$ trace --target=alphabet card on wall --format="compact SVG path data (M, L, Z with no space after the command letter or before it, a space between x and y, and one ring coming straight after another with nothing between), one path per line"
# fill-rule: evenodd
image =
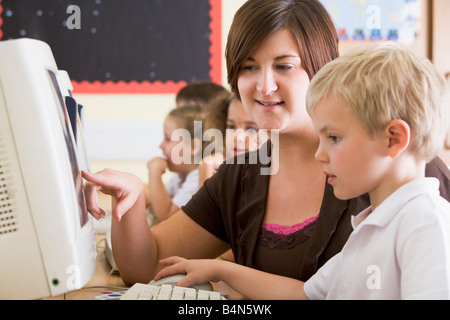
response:
M408 44L415 42L420 36L420 24L423 17L422 9L423 7L422 0L334 0L321 0L334 19L338 32L341 41L396 41Z
M73 81L74 91L78 93L174 93L187 83L196 80L210 80L221 83L221 0L135 0L131 1L113 0L86 0L80 1L60 0L56 1L40 0L0 0L0 39L5 40L25 37L42 40L50 45L59 69L66 70Z

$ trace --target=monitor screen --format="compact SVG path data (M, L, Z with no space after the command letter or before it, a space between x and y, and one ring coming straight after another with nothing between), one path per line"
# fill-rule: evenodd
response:
M56 74L52 70L47 70L51 84L52 90L60 120L63 134L66 142L67 152L68 153L71 166L75 189L77 193L81 227L88 221L88 214L84 194L83 183L77 156L75 144L74 130L70 127L77 124L70 121L64 98L63 97L58 83Z

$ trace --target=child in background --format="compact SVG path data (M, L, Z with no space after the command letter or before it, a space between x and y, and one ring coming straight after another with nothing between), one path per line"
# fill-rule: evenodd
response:
M259 130L256 124L247 113L241 103L234 95L231 94L225 97L220 97L205 107L204 110L207 115L204 121L205 142L204 150L213 150L212 155L205 152L203 160L199 167L199 186L203 185L204 181L213 175L221 164L227 159L243 153L257 150L264 141L259 141ZM216 132L215 136L219 135L223 138L218 141L207 134ZM212 129L218 131L208 131ZM211 138L212 142L208 141Z
M163 221L168 218L190 199L193 194L198 190L198 158L202 155L201 140L202 134L201 129L201 125L195 125L194 121L201 121L202 110L200 106L185 106L187 107L173 109L168 115L164 122L164 139L160 146L165 158L157 157L149 161L147 165L149 176L148 184L145 189L147 207L151 207L157 222ZM182 141L172 141L174 131L182 129L176 133L189 133L182 137ZM167 169L172 173L169 181L166 186L161 178Z
M233 94L229 94L228 96L220 95L204 108L204 114L208 115L204 119L205 127L204 157L199 167L199 187L218 170L219 167L226 159L234 157L240 154L257 150L263 142L267 141L267 136L260 141L258 127L245 110L240 100ZM218 258L228 261L234 261L234 257L231 249ZM209 136L211 129L220 134L222 138L220 142ZM205 149L213 146L214 153L208 155ZM207 141L211 138L212 142Z
M164 192L157 192L163 190L161 185L162 181L162 176L161 172L165 172L165 163L170 163L169 156L170 151L164 152L163 145L167 149L169 145L175 146L176 142L169 143L171 139L171 133L167 136L165 131L164 143L159 146L163 152L163 157L157 157L149 161L147 165L149 173L157 182L152 184L157 188L151 188L150 182L144 186L149 224L153 224L168 218L190 199L192 195L195 191L192 183L196 178L198 183L198 167L185 177L179 174L171 175L165 189L172 199L172 204L168 210L167 207L168 199ZM188 84L179 90L175 98L176 105L176 109L181 108L190 107L189 111L182 112L172 111L178 118L182 117L182 113L191 114L193 109L201 113L192 121L202 121L207 115L204 110L214 99L223 99L229 95L229 91L225 87L207 80L203 81L195 81ZM151 201L150 190L155 190L151 194L162 195L162 200ZM178 171L168 167L169 171L174 172ZM156 171L156 174L151 174L150 170ZM171 166L178 166L172 163ZM152 221L154 217L157 221ZM192 138L193 136L193 126L192 129ZM164 156L167 160L163 161Z
M161 261L168 266L158 274L155 279L175 273L188 274L177 285L185 286L210 281L223 281L249 299L450 299L450 203L439 195L439 180L425 177L425 165L442 149L449 126L450 110L450 94L446 82L429 61L391 43L362 46L331 62L321 69L312 80L307 96L307 107L320 140L316 158L321 163L336 196L341 199L349 199L368 192L371 206L352 218L353 231L341 252L334 256L305 283L294 279L275 275L219 260L186 260L176 256Z
M222 96L226 96L230 93L226 88L221 85L215 83L210 81L204 80L206 81L196 81L189 83L185 86L179 90L175 98L176 106L177 108L192 105L197 105L203 108L216 98Z

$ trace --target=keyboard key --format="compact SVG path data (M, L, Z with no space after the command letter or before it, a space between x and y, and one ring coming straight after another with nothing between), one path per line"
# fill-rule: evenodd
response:
M189 288L174 286L168 284L158 285L143 284L137 283L127 290L124 296L122 296L121 300L227 300L221 293L212 291L202 290L198 290L194 288Z

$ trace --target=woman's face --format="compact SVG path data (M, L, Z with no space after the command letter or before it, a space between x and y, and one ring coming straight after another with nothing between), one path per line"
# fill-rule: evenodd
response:
M306 112L305 99L310 80L302 65L298 43L291 31L284 29L273 33L266 38L243 64L238 77L238 88L244 108L260 129L279 129L280 133L297 132L306 128L313 130L310 118Z

